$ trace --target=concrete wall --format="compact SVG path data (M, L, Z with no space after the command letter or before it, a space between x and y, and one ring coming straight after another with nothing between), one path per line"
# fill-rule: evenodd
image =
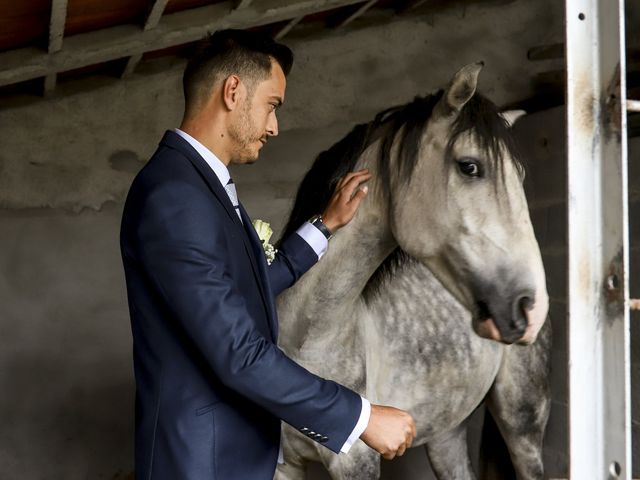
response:
M133 390L130 331L117 238L122 206L130 181L155 148L164 129L176 126L181 116L180 82L181 62L160 60L142 65L140 73L130 80L61 85L57 97L0 109L0 325L0 479L129 479L132 467ZM277 230L282 226L295 188L317 152L334 143L356 123L367 119L379 110L443 86L460 65L483 58L487 63L479 87L498 103L507 103L527 95L533 87L521 72L554 67L552 62L527 62L528 46L562 41L562 3L548 0L449 10L441 15L399 20L389 24L290 42L298 59L289 81L287 101L281 115L281 136L270 142L258 164L233 171L240 196L253 217L270 220ZM548 271L556 338L553 375L554 405L547 439L546 466L552 475L566 475L566 355L564 326L564 167L561 111L551 111L522 120L518 130L533 155L529 176L533 215ZM399 461L384 464L385 478L425 478L428 466L422 450L418 448ZM640 359L634 355L634 373L640 371ZM640 279L637 260L634 264L635 279ZM631 231L640 239L637 221ZM635 212L640 193L634 189ZM311 477L322 478L323 474L316 469ZM632 259L640 247L636 240ZM635 158L640 149L634 142Z

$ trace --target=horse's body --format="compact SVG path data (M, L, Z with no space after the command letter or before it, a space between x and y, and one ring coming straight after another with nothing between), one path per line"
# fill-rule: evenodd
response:
M481 164L488 178L490 168L497 180L482 192L475 184L458 183L465 188L473 184L475 198L500 211L499 219L520 222L503 228L490 225L492 220L485 218L477 225L465 218L455 238L439 229L445 220L430 214L406 214L407 209L428 212L432 205L447 211L433 183L438 173L429 174L419 158L412 166L410 184L394 178L385 185L380 181L386 167L374 160L386 141L389 159L402 155L397 139L407 141L410 129L405 122L403 137L395 130L389 135L370 126L354 140L362 145L339 147L339 152L355 154L357 161L346 168L368 166L376 176L369 197L351 224L336 235L326 256L279 300L281 348L311 371L349 386L374 403L392 405L411 412L419 430L413 446L424 445L438 479L474 479L467 451L465 421L484 399L509 449L519 479L542 479L542 438L549 410L549 397L546 379L550 328L541 328L540 316L546 317L547 301L539 254L532 232L520 181L513 182L518 170L507 161ZM476 181L468 167L480 153L510 155L507 147L478 146L465 127L453 135L450 127L474 93L479 68L467 67L458 73L447 92L431 101L425 125L418 124L421 158L444 158L452 152L462 173L447 169L446 196L454 193L458 179ZM348 454L336 455L286 426L283 439L285 464L278 469L276 479L302 479L308 461L321 461L335 479L376 479L380 473L379 455L358 441ZM318 160L299 191L324 197L331 191L309 192L314 176L338 177L343 173L339 168L327 173ZM307 212L294 208L289 229ZM530 343L538 337L538 341L529 346L504 344L519 341ZM399 160L388 160L392 168L404 169ZM478 242L465 245L465 236L479 238ZM398 245L419 261L397 251ZM452 216L465 217L457 209ZM507 233L510 229L525 240ZM491 203L491 190L498 199ZM478 334L503 342L489 341Z

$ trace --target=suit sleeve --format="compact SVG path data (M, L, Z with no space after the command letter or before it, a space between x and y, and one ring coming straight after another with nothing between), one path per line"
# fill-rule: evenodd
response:
M170 310L174 318L206 360L221 382L296 428L312 430L323 437L315 437L333 451L338 453L357 423L362 408L360 396L345 387L312 374L287 357L280 349L256 329L254 320L249 316L245 296L235 288L228 271L226 259L229 254L220 216L227 214L204 193L191 185L176 182L158 187L146 197L140 214L135 237L137 255L143 268Z
M268 269L269 280L273 295L277 297L283 291L291 286L318 261L318 255L308 243L299 234L295 233L282 242L274 259Z
M290 287L326 253L328 246L328 241L322 233L314 226L306 221L298 230L281 244L276 256L269 269L269 279L274 296L278 296L283 290Z

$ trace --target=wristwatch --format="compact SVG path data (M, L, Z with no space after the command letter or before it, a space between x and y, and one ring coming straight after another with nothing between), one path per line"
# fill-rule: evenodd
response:
M318 214L312 217L309 222L315 227L325 236L327 240L331 239L333 235L327 226L323 223L322 216Z

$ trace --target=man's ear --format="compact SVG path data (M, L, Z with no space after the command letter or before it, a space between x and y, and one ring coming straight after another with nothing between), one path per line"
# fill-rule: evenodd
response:
M223 101L228 110L234 110L237 108L239 100L241 95L242 83L237 75L229 75L224 81L222 91Z

